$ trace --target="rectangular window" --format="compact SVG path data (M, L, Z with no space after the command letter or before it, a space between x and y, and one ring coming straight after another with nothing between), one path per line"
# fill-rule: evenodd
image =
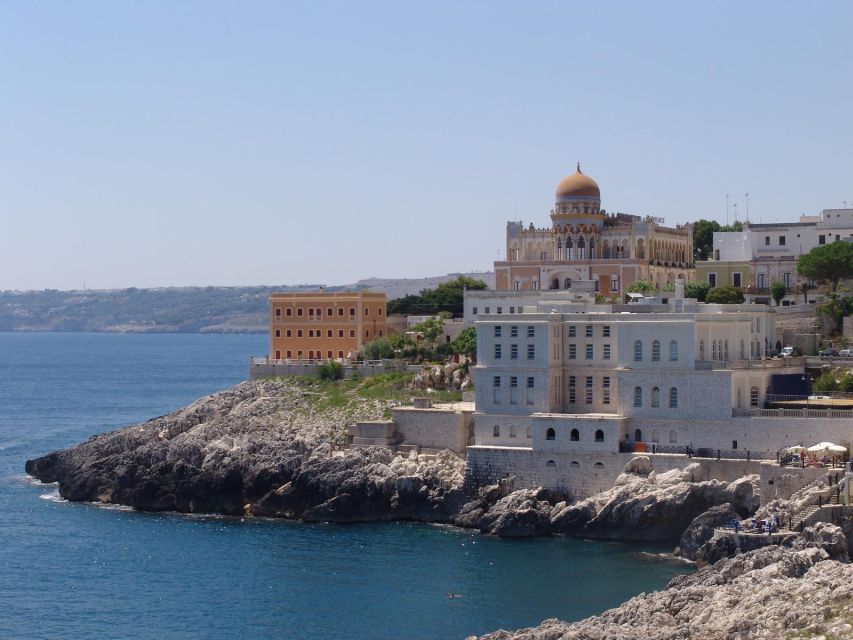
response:
M576 337L576 326L572 325L571 324L568 328L568 336L571 337Z
M495 344L494 347L494 358L497 359L501 359L502 353L502 345L500 344Z
M511 359L515 360L518 359L518 345L516 344L511 344Z
M585 387L588 388L592 388L593 386L593 377L591 376L586 376L585 381Z
M333 332L330 328L328 331L327 329L327 337L331 338L332 336L333 338Z
M478 309L475 305L472 309L472 315L478 315Z
M569 344L569 352L568 358L571 359L576 359L576 345L574 344Z
M354 318L356 314L356 311L354 307L350 307L349 310L349 316Z
M297 308L297 315L298 317L302 317L303 315L303 309L304 308L301 307Z
M602 404L606 405L610 405L610 377L606 376L602 378Z
M313 330L309 330L308 332L308 336L309 338L313 338L314 336L314 332Z
M341 328L341 330L338 330L338 337L343 338L344 336L344 332Z
M281 316L281 310L280 308L276 308L275 311L275 316L278 318L282 317Z
M518 388L518 378L515 376L511 376L510 379L510 388Z
M593 345L591 344L586 344L585 347L585 359L590 360L594 359L593 358Z
M602 328L602 336L605 337L610 337L611 333L610 332L610 326L605 324Z
M293 309L290 308L286 309L286 315L287 317L291 317L292 315L292 310Z
M331 308L327 308L327 313L326 315L330 317L333 316L333 309Z
M344 311L343 307L339 307L341 308L338 308L338 316L342 316L344 315Z
M528 345L527 346L527 360L531 360L535 359L535 346L536 345L530 344Z
M493 376L493 388L500 388L501 384L501 377L499 376Z
M741 274L740 272L736 272L732 274L732 283L734 287L739 288L741 287Z
M486 306L484 311L485 315L489 315L490 313L490 307L488 306Z
M586 325L585 330L585 337L593 337L593 325Z
M786 288L789 288L791 285L791 274L790 272L787 272L783 273L783 282Z
M535 381L534 377L527 377L527 389L531 389L535 388Z
M576 376L569 376L569 393L568 402L571 404L576 404Z
M619 279L616 277L611 277L610 286L610 291L613 292L617 292L619 289Z
M497 308L497 314L502 314L502 307L500 306L498 307Z
M365 316L369 316L369 309L370 308L366 307L364 309L364 314Z
M355 336L355 330L351 329L349 332L349 336L350 338L354 338Z
M502 333L502 327L499 325L495 325L493 331L494 329L494 337L501 337Z
M824 235L819 235L818 238L819 245L824 245L826 242L826 236Z
M759 289L764 289L766 286L765 274L758 274L758 279L757 283Z
M314 315L314 308L310 308L308 309L309 313L309 317L313 317Z
M292 356L292 351L288 350L286 353L286 356L289 360Z
M281 337L281 331L280 329L276 329L275 332L275 337Z
M297 329L297 337L303 337L303 330L299 329L298 331Z
M785 246L786 244L786 237L784 236L779 236L779 246Z
M535 328L536 327L528 325L527 328L526 333L527 337L535 337Z
M717 283L717 274L715 273L708 273L708 282L711 288L712 287L716 287Z
M515 314L515 308L514 306L510 306L509 309L509 313L511 314Z
M586 377L585 396L585 404L593 404L593 388L592 386L593 382L593 378L590 376Z
M770 244L770 238L769 236L765 236L765 246L769 246Z
M287 329L286 332L286 337L290 338L291 336L292 338L292 331L289 329Z
M610 360L611 356L611 345L609 344L604 344L603 347L602 359L605 360Z
M510 336L511 337L518 337L518 326L511 326L510 331L511 329Z

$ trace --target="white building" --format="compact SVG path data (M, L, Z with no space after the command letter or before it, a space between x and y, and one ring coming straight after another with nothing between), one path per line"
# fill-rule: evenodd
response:
M835 441L849 441L853 422L849 418L814 420L791 418L774 421L763 414L767 395L806 389L802 360L764 358L774 338L774 311L763 305L712 305L674 296L665 304L654 299L623 305L594 305L543 300L523 313L482 315L476 320L478 363L474 370L476 401L474 445L468 449L469 465L488 482L509 473L521 477L523 482L572 489L578 494L582 483L594 488L597 473L607 485L625 462L617 454L631 450L679 453L721 449L729 457L774 457L779 448L818 436Z

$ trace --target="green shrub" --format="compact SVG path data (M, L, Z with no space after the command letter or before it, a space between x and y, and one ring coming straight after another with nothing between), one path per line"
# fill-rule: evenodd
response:
M330 381L339 380L343 378L343 366L341 363L334 361L329 361L319 366L318 371L318 375L321 380Z

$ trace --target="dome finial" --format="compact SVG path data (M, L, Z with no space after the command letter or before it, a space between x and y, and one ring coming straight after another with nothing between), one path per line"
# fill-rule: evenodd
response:
M580 162L577 162L577 173L581 173L581 171Z

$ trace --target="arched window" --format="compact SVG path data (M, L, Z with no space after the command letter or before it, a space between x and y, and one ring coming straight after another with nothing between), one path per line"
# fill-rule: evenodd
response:
M677 444L677 434L675 430L670 430L669 435L669 443L672 444Z
M555 440L555 430L552 428L548 428L546 432L546 440L551 440L551 441Z
M634 407L642 407L643 400L642 397L642 388L637 385L634 389Z
M564 283L564 289L566 289L566 290L570 289L572 284L572 280L569 278L565 278Z
M579 462L575 461L571 461L570 466L573 468L580 468L580 466Z
M589 255L590 259L595 259L595 242L594 238L590 238L589 249Z
M586 248L585 250L586 244L584 238L580 237L577 244L577 250L578 248L577 255L578 259L581 260L585 259L586 255Z
M635 340L634 345L634 361L643 361L643 355L642 340Z
M493 428L493 437L500 437L500 428L498 425L494 425Z
M653 429L652 434L652 442L655 443L659 443L659 433L658 429Z
M660 343L658 340L654 340L652 344L652 361L660 361Z
M573 441L579 441L579 430L575 428L571 430L570 435L570 440Z
M759 392L758 387L754 386L750 390L750 403L751 407L759 407Z
M658 387L653 387L651 395L651 407L656 408L660 406L660 391Z
M594 467L598 468L602 468L604 467L603 463L599 462L596 462L594 466Z
M642 431L639 429L635 429L634 436L635 443L636 442L642 442Z
M550 289L559 289L559 278L554 278L551 283Z
M595 442L603 442L604 440L604 434L603 430L599 429L595 431Z
M678 361L678 344L676 340L671 340L669 348L669 361Z
M678 392L676 387L671 387L669 394L669 408L677 408L678 404Z
M574 254L573 253L573 241L571 237L566 239L566 259L569 260L573 259Z
M546 463L546 467L551 469L555 469L556 467L556 462L553 460L548 460Z

